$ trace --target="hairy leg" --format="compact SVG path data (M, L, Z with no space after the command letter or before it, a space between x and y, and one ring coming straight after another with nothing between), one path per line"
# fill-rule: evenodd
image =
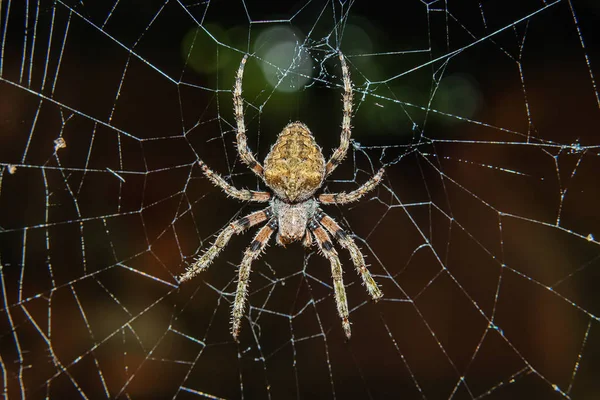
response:
M336 223L334 219L329 216L322 211L318 211L315 218L325 227L340 244L344 248L349 252L352 260L358 273L359 273L370 296L376 301L380 299L383 295L383 294L367 268L364 258L358 247L352 238Z
M206 250L199 258L194 261L178 279L180 283L191 279L206 269L212 262L226 245L234 234L238 234L249 228L266 220L272 216L272 210L268 208L250 214L233 222L223 229L217 237L213 245Z
M232 309L232 325L231 332L235 340L237 341L241 325L241 319L244 313L248 290L251 267L252 262L257 259L263 250L275 229L277 228L277 219L271 219L268 224L263 227L257 234L251 244L246 250L239 268L239 275L236 293Z
M238 189L228 183L217 173L211 170L203 161L199 161L199 164L205 176L216 186L220 188L229 196L243 201L262 202L268 202L272 196L269 192L255 191L244 189Z
M262 178L263 176L263 168L261 164L257 162L247 144L246 129L244 120L244 116L242 92L242 82L244 69L248 56L249 55L245 55L240 63L236 76L233 94L234 110L236 120L237 130L236 138L237 140L237 149L241 159L256 175Z
M314 219L309 222L309 229L313 234L324 256L329 260L331 267L337 310L342 322L342 326L344 330L346 337L350 339L351 333L349 318L349 313L346 294L342 275L343 273L340 261L337 253L327 233L319 224L315 219Z
M302 240L302 244L303 246L308 248L312 246L313 242L312 236L310 232L306 231L305 235Z
M318 195L318 201L323 204L345 204L353 202L358 200L362 197L367 193L374 189L380 182L383 176L384 172L384 168L381 168L378 172L365 183L357 189L348 193L344 192L336 193L324 194Z
M340 145L334 152L326 165L326 171L325 176L330 175L344 158L348 150L351 133L352 100L352 85L349 71L343 55L340 51L339 56L342 71L344 88L343 101L343 111L342 130L340 140Z

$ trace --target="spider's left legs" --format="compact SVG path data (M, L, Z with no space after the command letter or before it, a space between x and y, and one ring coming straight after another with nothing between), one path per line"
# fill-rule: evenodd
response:
M277 227L277 219L271 219L268 224L259 230L250 246L246 249L241 263L239 269L239 275L236 293L232 311L232 324L231 333L236 341L239 334L241 323L241 319L244 313L249 283L249 279L252 262L257 259L265 247L272 234Z
M348 149L351 133L352 98L352 85L349 71L343 55L340 51L339 56L343 77L344 93L342 98L343 102L343 109L342 132L340 138L340 144L331 157L326 165L326 169L325 176L330 175L337 166L345 157Z
M345 248L349 253L357 271L360 275L369 294L375 301L379 300L383 295L383 294L375 281L367 267L363 256L360 250L352 238L337 224L335 220L320 210L319 209L315 217L337 240L343 248Z
M217 173L211 170L204 162L200 160L199 164L205 176L216 186L222 189L229 196L243 201L262 202L266 202L270 200L271 196L270 192L254 191L246 189L238 189L228 183Z
M263 176L263 167L255 158L247 144L246 129L244 119L242 91L242 82L244 69L248 56L249 55L245 55L240 63L236 76L233 94L234 110L236 120L237 130L236 138L237 140L237 150L242 161L258 176L262 178Z
M332 275L334 286L335 297L338 314L342 320L342 324L346 337L350 339L351 333L349 318L349 313L346 294L342 276L343 273L340 261L337 253L327 233L314 218L309 222L308 227L313 234L322 253L329 261L331 265Z

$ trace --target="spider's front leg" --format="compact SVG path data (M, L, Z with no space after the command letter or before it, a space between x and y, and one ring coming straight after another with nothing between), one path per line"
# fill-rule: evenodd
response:
M237 130L236 138L237 142L237 150L242 161L259 177L263 178L263 167L255 158L247 144L246 129L244 119L242 91L242 84L244 69L248 56L249 55L245 55L240 63L236 76L233 94L234 110L236 120Z
M232 311L232 324L231 333L237 342L241 324L241 319L244 313L249 283L249 279L252 262L257 259L265 247L272 234L277 227L277 219L271 219L267 225L266 225L258 232L250 246L246 250L239 268L239 275L236 293Z
M331 267L337 310L342 322L342 326L344 330L345 334L348 339L351 337L351 332L349 318L349 313L347 299L342 275L343 273L340 260L336 251L327 233L314 218L309 222L308 227L314 236L320 249L325 257L329 260Z
M318 196L318 201L323 204L336 204L340 205L350 203L358 200L362 197L367 193L374 189L380 182L383 176L384 172L384 168L381 168L377 173L361 186L357 189L348 193L345 192L335 193L322 194Z
M264 221L272 217L272 210L268 208L250 214L233 222L221 231L213 245L209 248L195 261L187 268L185 273L181 275L178 279L180 283L191 279L198 274L206 269L212 262L226 245L234 234L238 234L251 227Z
M342 97L343 103L343 111L342 130L340 138L340 145L334 152L326 165L326 171L325 176L330 175L345 157L350 143L351 132L352 100L352 85L349 71L343 55L340 51L339 56L343 78L344 93Z

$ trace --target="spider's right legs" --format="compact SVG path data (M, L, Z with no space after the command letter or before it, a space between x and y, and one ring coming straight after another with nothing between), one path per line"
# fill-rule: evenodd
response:
M226 245L234 234L238 234L251 227L264 221L273 216L270 207L262 210L255 212L233 222L221 231L213 245L209 248L196 260L187 268L185 273L178 278L179 283L189 280L206 269L212 262Z
M360 275L367 290L372 299L376 301L380 299L383 295L383 294L375 281L367 267L363 256L360 250L354 241L335 221L335 220L323 212L319 210L315 218L335 237L342 247L346 249L349 253L357 271Z
M383 176L385 170L382 168L366 182L357 189L348 193L344 192L334 193L323 193L318 196L318 201L323 204L339 204L337 205L347 204L358 200L377 186L380 182Z
M231 332L235 340L237 341L241 325L241 319L244 313L249 283L249 279L252 261L256 260L265 247L272 234L277 227L277 219L271 219L268 224L263 227L257 234L251 244L246 250L239 268L239 275L236 293L232 311L232 325Z
M199 164L205 176L216 186L220 188L229 196L243 201L266 202L270 200L271 196L269 192L246 190L248 189L238 189L228 183L217 173L211 170L204 162L200 160Z
M257 162L251 151L248 147L247 142L246 131L244 117L242 91L242 82L244 69L248 56L249 55L245 55L242 60L238 69L235 82L233 94L234 110L236 120L237 130L236 138L237 140L237 149L241 159L256 175L262 178L263 176L263 168L261 164Z

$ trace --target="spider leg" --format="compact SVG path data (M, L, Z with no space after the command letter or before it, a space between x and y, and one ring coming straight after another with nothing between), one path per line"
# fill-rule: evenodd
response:
M303 246L308 248L312 246L313 241L312 239L312 235L308 232L306 232L302 240L302 244Z
M319 210L316 216L317 221L319 222L335 237L342 247L346 249L349 253L357 271L361 277L369 295L376 301L380 299L383 295L383 294L375 281L367 267L363 256L355 242L336 222L335 220L323 212Z
M348 150L351 133L352 98L352 85L349 71L343 55L340 51L339 56L342 71L344 88L344 93L342 98L343 102L343 112L342 129L339 147L334 152L326 165L326 169L325 176L330 175L344 158Z
M268 192L247 190L248 189L238 189L228 183L217 173L211 170L204 162L200 160L199 164L205 176L216 186L220 188L229 196L243 201L262 202L268 202L272 195Z
M348 193L344 192L334 193L324 193L319 195L319 203L324 204L347 204L356 201L377 187L386 169L382 168L359 188Z
M231 332L235 340L237 341L241 325L241 319L244 313L249 283L249 279L252 262L257 259L265 247L272 234L277 227L277 219L271 219L268 224L259 230L250 246L246 249L239 268L239 275L236 293L232 311L232 325Z
M262 210L255 212L233 222L223 229L220 233L212 246L210 247L186 269L185 273L177 278L180 283L191 279L198 274L206 269L212 262L226 245L234 234L238 234L249 228L266 220L272 217L272 212L270 207Z
M335 193L321 194L318 197L318 201L323 204L336 204L340 205L350 203L358 200L377 186L380 182L384 173L384 168L381 168L377 173L361 186L357 189L348 193L344 192Z
M263 176L263 168L261 164L257 162L247 144L246 129L244 120L244 116L242 92L242 81L245 64L249 55L245 55L241 61L236 76L233 94L234 110L236 120L237 130L236 138L237 140L237 150L242 161L258 176L262 178Z
M331 265L332 276L334 285L335 298L337 307L338 314L342 320L342 325L346 336L349 340L351 333L349 318L349 313L346 294L342 276L343 273L340 260L336 251L327 233L314 218L309 222L308 227L313 234L322 253L329 261Z

